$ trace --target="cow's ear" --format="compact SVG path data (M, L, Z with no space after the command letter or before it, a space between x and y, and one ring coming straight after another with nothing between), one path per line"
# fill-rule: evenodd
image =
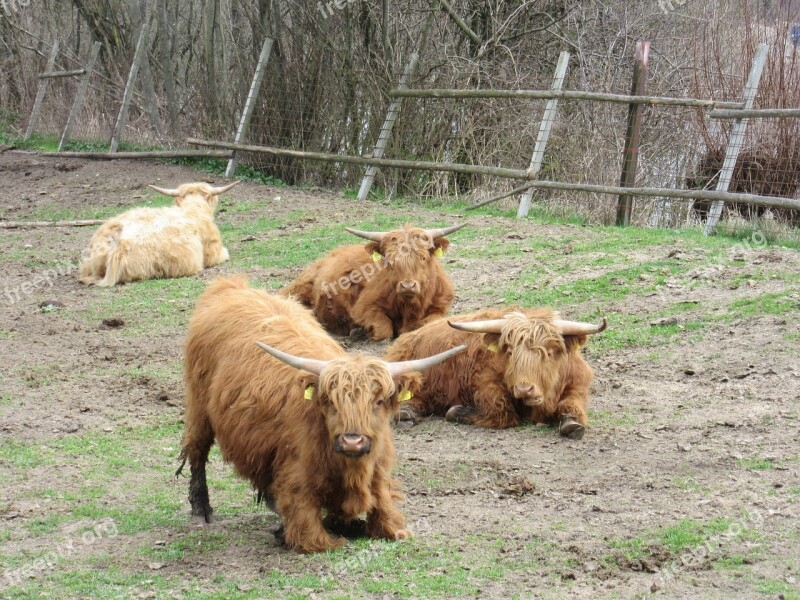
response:
M185 198L183 197L185 196L176 196L175 199L175 204L180 207L183 203Z
M434 240L433 244L433 248L431 249L431 253L437 256L442 256L449 246L450 244L449 240L444 237Z
M495 353L499 352L499 348L500 334L496 333L486 333L482 335L485 347L491 352Z
M575 336L570 335L566 336L563 336L564 343L567 354L578 351L587 344L588 336L584 335L579 335Z
M302 391L304 401L314 401L318 396L318 390L319 378L314 375L308 374L300 377L299 381L300 388Z
M393 400L390 407L394 410L398 409L400 404L410 401L421 389L423 384L424 379L421 373L413 372L400 376L395 379L396 388Z
M382 257L381 244L373 241L366 244L365 248L368 254L374 258L376 255Z

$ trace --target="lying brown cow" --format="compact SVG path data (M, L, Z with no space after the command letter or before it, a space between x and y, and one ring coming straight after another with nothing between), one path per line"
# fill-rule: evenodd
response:
M367 232L346 228L349 232L369 240L367 245L341 247L308 266L294 281L279 293L285 296L292 296L313 310L315 316L327 329L336 333L346 334L356 327L363 327L373 340L383 340L413 330L422 324L446 315L454 297L453 286L438 259L450 244L445 236L465 226L464 224L441 229L425 230L406 225L401 229L387 232Z
M555 312L545 309L514 311L492 309L473 314L430 323L415 331L401 336L384 357L388 360L406 360L431 353L437 353L459 344L467 344L468 350L447 363L424 373L424 384L402 411L401 418L412 419L418 415L440 414L450 420L494 428L512 427L525 420L537 423L559 423L561 435L576 439L582 438L587 422L586 408L593 372L580 353L588 336L605 330L606 322L599 326L560 320Z
M323 527L322 510L346 528L365 512L367 533L374 538L399 539L406 537L405 518L395 505L402 497L391 474L395 458L390 422L398 407L398 395L419 382L419 371L431 367L466 348L457 348L423 360L393 363L361 355L348 355L298 303L249 288L244 278L216 280L201 297L190 323L185 358L185 428L181 457L191 465L190 500L194 517L199 523L210 522L212 516L205 471L209 450L216 439L225 460L231 463L240 475L250 480L260 496L283 518L285 545L303 552L323 551L343 544Z

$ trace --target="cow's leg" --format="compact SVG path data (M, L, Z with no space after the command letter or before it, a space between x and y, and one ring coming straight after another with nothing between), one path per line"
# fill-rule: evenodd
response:
M379 468L372 486L375 501L374 507L369 513L367 519L367 527L370 537L392 540L399 540L411 537L411 533L406 528L406 520L404 514L396 507L397 495L393 490L393 482L377 474L384 471Z
M588 423L588 418L586 413L587 397L588 392L582 393L578 390L568 389L559 401L557 407L557 416L559 420L559 432L562 436L578 440L582 438L585 432L585 428Z
M473 393L473 407L458 405L448 410L446 418L451 421L466 423L488 428L499 429L513 427L519 424L520 419L513 405L506 397L504 388L494 382L486 382Z
M195 427L193 436L186 435L181 455L183 462L175 474L180 474L186 461L189 461L191 473L189 488L189 497L194 522L203 525L212 521L212 514L206 477L206 466L210 449L213 444L214 438L211 427L200 427L205 430L198 432Z
M415 424L420 417L431 414L423 400L415 397L414 399L401 403L397 417L397 421L409 421Z
M379 309L372 309L362 313L358 318L351 314L351 318L358 324L364 327L368 332L371 339L375 341L380 341L393 338L394 332L393 322Z
M277 508L284 520L283 541L287 547L304 553L319 552L338 547L344 544L344 540L335 538L324 529L321 513L321 506L313 498L312 494L302 489L299 494L288 491L278 495Z

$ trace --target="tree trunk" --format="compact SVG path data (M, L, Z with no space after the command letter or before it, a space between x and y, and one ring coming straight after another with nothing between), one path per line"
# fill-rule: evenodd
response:
M174 132L178 115L178 108L175 87L174 71L170 43L171 36L167 16L167 0L157 0L158 37L159 59L162 69L168 116L167 129L172 135Z
M145 108L152 131L159 137L161 134L161 125L158 106L156 99L152 73L147 49L150 47L150 40L145 40L145 51L141 66L141 76L142 88L144 96ZM144 8L142 0L131 0L131 15L133 27L137 36L144 26L148 19L145 6Z
M219 121L218 102L216 69L215 56L215 42L214 38L216 27L217 8L218 0L206 0L205 6L204 25L204 31L203 33L207 83L206 88L208 109L210 118L213 125L212 131L218 131Z

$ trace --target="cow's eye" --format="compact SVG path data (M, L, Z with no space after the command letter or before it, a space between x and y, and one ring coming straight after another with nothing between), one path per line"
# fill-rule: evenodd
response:
M376 409L381 407L384 406L385 402L383 398L379 398L375 401L374 405Z

